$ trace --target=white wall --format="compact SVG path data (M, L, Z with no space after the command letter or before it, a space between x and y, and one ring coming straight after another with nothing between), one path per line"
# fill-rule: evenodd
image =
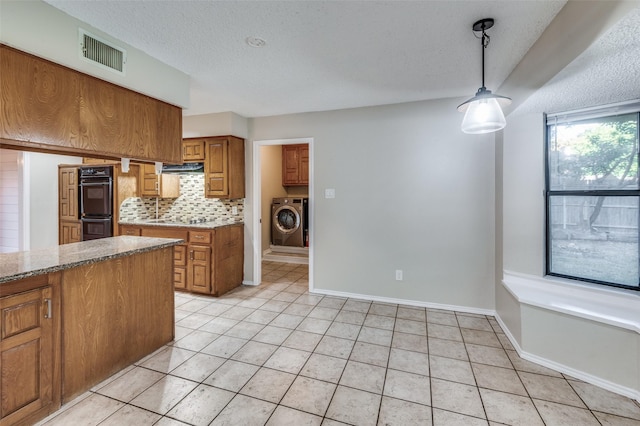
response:
M30 230L29 250L49 247L58 245L58 164L81 164L81 157L75 157L29 152L25 152L25 170L28 175L29 189L29 200L30 210L28 219Z
M188 75L153 58L145 53L126 44L72 17L40 0L27 1L0 1L0 41L5 44L65 66L178 106L185 108L189 106L190 79ZM126 76L110 70L101 68L80 58L78 32L80 27L101 38L124 48L127 52Z
M19 151L0 149L0 253L20 251L19 231L20 222L19 217L20 211L19 176L18 163Z
M544 278L545 235L544 168L544 125L542 113L509 116L504 133L502 163L503 168L502 191L502 245L504 274L509 280L525 282L532 289L529 297L521 297L524 293L518 294L518 285L509 284L510 292L503 285L499 270L496 282L496 310L500 321L514 341L514 345L525 358L564 372L581 379L640 400L640 334L633 329L633 320L637 325L637 316L633 318L634 307L639 305L635 292L569 282L571 297L562 299L556 290L560 283ZM607 301L614 297L619 305L611 309ZM612 320L620 325L611 325Z
M492 136L472 136L463 134L459 128L462 117L455 111L456 103L449 100L251 119L251 140L289 139L303 137L314 137L314 211L314 281L316 290L357 294L375 297L408 300L417 303L485 310L494 309L494 145ZM253 280L251 252L245 253L245 280ZM336 199L324 199L324 188L335 188ZM404 282L395 281L395 269L404 270ZM245 226L252 227L252 213L248 207ZM252 193L252 177L248 176L248 198Z
M248 136L248 130L249 120L232 112L227 112L223 113L215 113L199 115L183 116L183 137L188 138L192 137L219 136L231 135L246 139Z

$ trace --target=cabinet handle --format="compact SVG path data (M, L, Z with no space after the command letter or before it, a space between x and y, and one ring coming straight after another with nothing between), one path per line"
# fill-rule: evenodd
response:
M156 181L155 184L155 190L156 192L159 191L159 181Z
M183 157L187 156L186 155L186 147L183 147Z
M194 260L194 252L195 251L191 250L189 256L190 260Z
M44 317L45 319L49 319L52 318L52 306L51 299L49 298L45 298L44 300L47 305L47 312L46 312Z
M202 235L195 235L194 237L197 239L202 239L205 237Z

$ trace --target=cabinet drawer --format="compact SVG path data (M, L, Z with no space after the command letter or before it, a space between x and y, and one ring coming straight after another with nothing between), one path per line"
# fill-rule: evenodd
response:
M0 340L3 340L21 333L37 328L41 326L42 311L41 290L30 291L30 292L14 296L7 297L0 300L1 329Z
M121 235L132 236L141 236L141 229L139 228L134 228L125 227L121 228Z
M168 229L160 227L143 227L141 234L143 236L161 238L167 238L182 239L186 241L188 232L186 230L174 229Z
M192 243L196 243L207 244L211 243L211 232L207 231L189 231L189 242Z

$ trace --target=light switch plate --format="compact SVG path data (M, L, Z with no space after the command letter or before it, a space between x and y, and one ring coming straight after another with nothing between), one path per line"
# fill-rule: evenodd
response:
M325 199L334 199L335 197L335 189L333 188L326 188L325 191Z

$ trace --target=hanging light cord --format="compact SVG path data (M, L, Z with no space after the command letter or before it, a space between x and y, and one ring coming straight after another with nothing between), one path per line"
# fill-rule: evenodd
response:
M479 39L481 40L482 52L482 89L486 89L485 84L485 50L488 46L490 41L490 36L486 34L484 24L482 26L482 35L480 36L476 35L474 31L474 36Z

